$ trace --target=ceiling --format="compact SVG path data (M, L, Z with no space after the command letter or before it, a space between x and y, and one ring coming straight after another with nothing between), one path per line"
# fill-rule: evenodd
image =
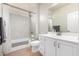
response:
M54 10L61 7L65 5L67 5L67 3L9 3L12 5L25 9L31 11L36 11L38 7L37 5L40 4L40 8L43 10L47 9L52 10Z
M54 4L51 6L50 6L49 10L52 11L56 10L57 9L66 5L68 5L68 3L57 3L59 4Z
M8 3L11 5L21 8L26 10L33 11L35 12L37 8L37 3Z

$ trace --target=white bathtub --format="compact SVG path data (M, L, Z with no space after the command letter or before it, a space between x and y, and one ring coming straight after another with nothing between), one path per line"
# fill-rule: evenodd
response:
M25 48L30 47L30 46L29 42L30 38L24 38L20 39L12 39L11 42L11 47L10 52L11 52L21 49ZM28 41L28 44L19 45L19 46L12 47L12 44L16 44L20 42L23 42L26 41L24 42Z

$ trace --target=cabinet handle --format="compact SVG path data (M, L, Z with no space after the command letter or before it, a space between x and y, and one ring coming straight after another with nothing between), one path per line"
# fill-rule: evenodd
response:
M54 41L54 47L56 47L56 41Z
M58 43L58 48L60 48L60 43Z

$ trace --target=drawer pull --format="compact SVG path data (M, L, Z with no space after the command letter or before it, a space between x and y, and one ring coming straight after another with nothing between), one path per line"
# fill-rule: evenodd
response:
M56 47L56 43L58 42L54 41L54 47Z
M60 43L58 43L58 48L60 48Z

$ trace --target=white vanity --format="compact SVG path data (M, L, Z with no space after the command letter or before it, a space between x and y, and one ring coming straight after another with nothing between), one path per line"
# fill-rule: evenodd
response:
M56 33L55 32L51 33L53 32L46 34L40 34L39 36L40 44L40 48L39 49L42 55L47 56L78 56L79 54L79 44L78 35L79 37L78 33L62 33L60 36L56 35Z
M47 34L41 34L39 35L40 45L40 49L39 49L42 55L43 54L45 56L78 56L79 54L79 16L78 18L79 14L79 10L76 8L74 7L79 5L76 4L68 4L70 5L65 5L59 8L58 9L56 5L56 9L52 8L51 9L53 10L50 11L49 9L50 14L49 12L48 25L48 32L51 32ZM56 32L62 32L61 35L57 35ZM58 28L55 27L59 26L59 30L60 31L55 31L58 30ZM74 8L71 8L72 7Z

